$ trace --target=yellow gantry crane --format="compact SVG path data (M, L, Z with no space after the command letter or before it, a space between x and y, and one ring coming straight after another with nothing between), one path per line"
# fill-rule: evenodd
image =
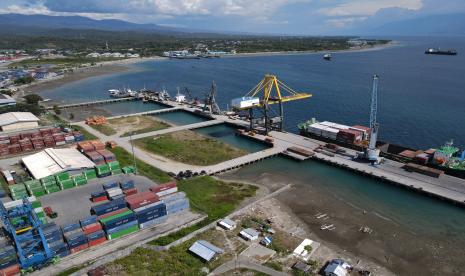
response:
M250 124L250 130L257 130L256 125L264 125L263 129L266 135L271 130L283 131L283 105L281 103L309 98L313 95L308 93L297 92L282 82L274 75L266 74L263 79L242 98L235 100L243 100L242 104L237 102L231 106L237 111L245 110L249 110ZM254 117L253 109L258 109L262 111L262 116ZM279 104L279 111L274 111L270 106L274 104Z

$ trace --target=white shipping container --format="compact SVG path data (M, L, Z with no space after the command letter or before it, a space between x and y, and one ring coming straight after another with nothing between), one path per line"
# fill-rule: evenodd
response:
M123 194L122 190L119 188L113 188L111 189L110 189L106 191L108 196L111 197L112 197Z
M65 141L74 141L75 140L74 136L66 136L65 139Z
M57 146L64 145L67 143L64 141L60 141L56 142L56 144Z
M36 214L39 213L43 212L43 208L42 207L38 207L34 209L34 211Z
M179 190L178 189L177 187L174 187L163 191L161 191L157 193L155 194L160 197L165 196L170 194L175 193Z
M259 105L260 101L258 97L244 97L240 98L236 98L231 101L231 106L234 108L240 109L247 108Z

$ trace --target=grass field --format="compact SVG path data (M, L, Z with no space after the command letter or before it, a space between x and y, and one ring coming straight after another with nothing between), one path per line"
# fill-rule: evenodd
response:
M136 140L135 145L145 150L165 157L175 161L181 162L186 164L206 166L215 164L245 155L248 152L236 148L217 140L206 137L193 131L187 130L185 131L180 131L155 137L148 137Z
M121 137L129 136L132 131L132 135L134 135L164 129L170 127L170 125L163 122L158 121L154 118L150 116L132 116L128 117L125 117L113 119L109 119L109 123L113 129L114 129L119 133L123 133Z
M191 209L208 214L208 218L194 225L163 237L159 238L149 243L155 245L166 245L190 233L199 229L220 218L222 218L234 211L244 199L254 196L257 189L257 186L239 183L227 183L208 176L204 176L178 181L178 189L185 192L190 201Z
M160 183L164 183L170 181L171 177L165 172L146 163L138 159L136 159L138 173L147 177L155 182ZM129 165L133 166L133 156L124 149L120 147L115 148L110 150L116 155L117 160L120 162L121 167L127 166Z
M109 136L113 135L117 133L115 129L114 129L108 124L103 124L99 125L88 125L91 127L105 135Z

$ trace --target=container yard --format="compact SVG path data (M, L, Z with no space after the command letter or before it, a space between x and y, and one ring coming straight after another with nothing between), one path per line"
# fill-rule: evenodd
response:
M177 191L175 182L163 184L156 190L157 185L144 177L132 175L117 175L99 179L92 179L86 185L70 190L63 191L60 195L48 194L41 197L24 197L20 199L3 203L0 207L3 224L7 233L0 241L5 245L0 253L0 257L5 261L0 266L3 275L13 275L21 271L31 271L56 262L61 258L86 250L137 232L141 229L156 227L166 222L169 216L189 209L189 202L184 193ZM52 209L58 214L56 218L46 217L42 206ZM159 196L151 190L163 191L163 196ZM34 238L34 244L25 242Z

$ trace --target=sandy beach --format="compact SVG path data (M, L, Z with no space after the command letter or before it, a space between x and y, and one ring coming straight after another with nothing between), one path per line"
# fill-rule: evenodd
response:
M389 220L371 212L367 212L332 195L311 184L311 179L306 183L299 183L285 175L266 173L255 176L251 179L238 179L233 172L221 177L228 180L247 181L265 186L273 190L292 181L293 187L289 190L281 193L277 198L291 216L295 216L296 220L302 221L310 234L310 238L320 242L335 252L348 255L353 260L359 260L376 264L399 275L458 275L465 262L462 256L463 248L446 240L436 240L432 237L428 237L414 233ZM322 224L333 224L337 228L332 231L320 230ZM369 234L361 232L360 227L368 227L373 231ZM317 214L327 214L327 218L317 218Z

